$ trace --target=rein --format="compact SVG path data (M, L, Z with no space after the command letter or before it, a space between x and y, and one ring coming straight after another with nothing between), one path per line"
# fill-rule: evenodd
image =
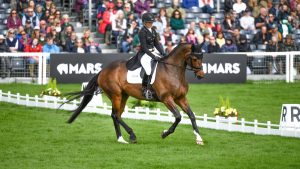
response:
M199 68L193 67L193 66L191 63L192 66L188 67L181 66L173 64L163 61L159 61L157 62L163 63L167 65L170 65L175 67L184 68L187 70L192 71L203 70L203 66L202 66Z

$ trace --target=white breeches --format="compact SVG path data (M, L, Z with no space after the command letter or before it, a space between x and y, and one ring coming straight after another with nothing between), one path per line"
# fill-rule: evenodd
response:
M150 75L152 70L151 69L151 64L152 58L148 55L145 53L141 58L141 64L145 71L147 75ZM158 50L155 48L154 47L154 51L152 53L156 56L161 57Z

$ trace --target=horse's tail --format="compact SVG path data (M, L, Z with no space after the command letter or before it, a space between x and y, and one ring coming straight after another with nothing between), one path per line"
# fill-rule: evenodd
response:
M83 98L79 106L74 110L71 112L74 112L70 118L67 122L70 123L72 123L82 111L92 99L94 95L94 93L98 88L98 82L97 82L100 72L92 78L88 83L87 86L82 90L84 91L69 93L68 96L69 94L69 98L67 102L70 102L83 96Z

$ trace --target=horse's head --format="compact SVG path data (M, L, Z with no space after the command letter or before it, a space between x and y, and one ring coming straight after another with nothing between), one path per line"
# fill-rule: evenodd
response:
M201 46L192 45L191 47L191 51L188 55L186 61L186 62L191 68L194 72L197 78L199 79L204 78L204 73L202 64L203 54L201 50Z

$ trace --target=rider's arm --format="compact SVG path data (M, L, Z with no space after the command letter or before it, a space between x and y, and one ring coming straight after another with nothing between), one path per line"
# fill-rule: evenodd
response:
M140 43L142 51L152 58L153 60L155 57L155 55L151 53L149 49L148 50L147 45L146 38L147 40L147 35L145 31L140 31L139 34Z

